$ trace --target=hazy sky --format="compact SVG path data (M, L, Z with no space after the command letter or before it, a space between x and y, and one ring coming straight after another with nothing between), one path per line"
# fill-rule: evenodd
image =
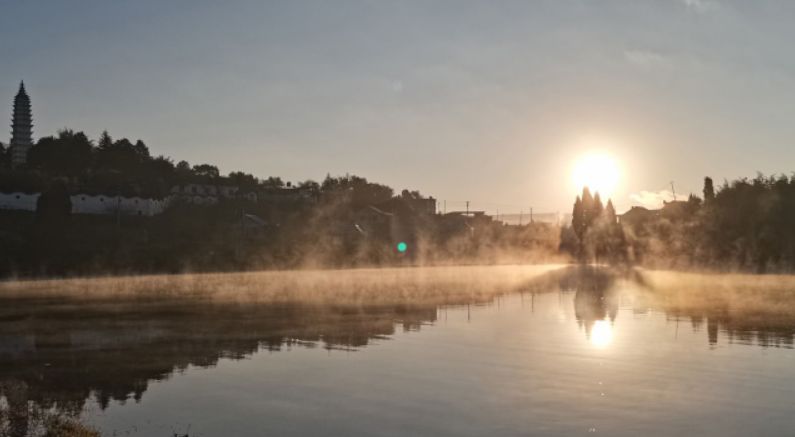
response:
M628 1L324 1L310 2L167 1L103 2L5 1L0 6L0 101L0 119L10 120L12 99L22 78L32 98L36 137L51 134L63 126L85 131L95 139L104 128L114 137L142 138L153 152L196 163L215 163L224 172L240 169L261 176L276 175L293 181L352 173L396 187L415 189L448 201L448 209L464 208L460 201L471 200L473 208L512 212L533 205L537 211L569 211L573 196L570 169L577 155L596 147L611 152L624 170L615 201L620 210L628 207L641 191L660 192L674 179L678 193L700 192L703 175L722 179L795 170L795 3L710 0Z

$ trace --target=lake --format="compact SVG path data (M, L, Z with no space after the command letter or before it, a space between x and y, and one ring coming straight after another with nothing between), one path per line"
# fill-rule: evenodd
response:
M619 272L599 267L533 266L486 266L159 276L0 283L0 379L2 435L23 435L36 432L35 409L76 417L107 435L144 436L218 436L307 435L374 436L697 435L795 435L795 279L788 276L718 275L642 271Z

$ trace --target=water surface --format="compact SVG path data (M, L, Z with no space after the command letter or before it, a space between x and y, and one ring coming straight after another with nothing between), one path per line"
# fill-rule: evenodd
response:
M78 415L107 435L169 436L176 432L197 436L326 435L432 436L533 435L789 435L795 432L795 353L792 349L795 317L776 296L789 292L790 277L751 292L747 280L643 272L621 275L605 269L506 266L369 271L214 275L179 278L109 279L68 283L55 281L0 288L0 383L6 410L29 403ZM20 433L22 417L14 415L14 432Z

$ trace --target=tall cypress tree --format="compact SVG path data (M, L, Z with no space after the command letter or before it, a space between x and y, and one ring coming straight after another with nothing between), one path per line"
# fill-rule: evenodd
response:
M584 214L583 205L581 200L579 196L577 196L573 207L572 214L572 227L579 240L582 241L585 232L586 226L585 218Z
M594 200L592 195L588 187L584 187L583 190L581 200L582 198L582 211L584 221L584 225L587 231L587 228L593 220L592 216Z
M703 191L705 204L711 203L714 200L715 196L714 188L712 179L709 177L704 177L704 186Z
M610 225L617 223L617 218L615 210L611 199L608 199L607 205L606 205L604 213L607 221Z
M604 209L600 196L598 192L596 192L594 197L594 201L591 216L591 224L600 218Z
M107 131L108 130L104 130L101 135L97 144L99 149L105 151L103 150L108 150L112 148L113 144L113 140Z

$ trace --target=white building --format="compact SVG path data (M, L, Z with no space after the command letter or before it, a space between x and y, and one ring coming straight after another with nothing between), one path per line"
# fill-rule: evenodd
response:
M128 215L148 216L150 217L162 213L165 209L168 203L168 199L158 199L135 197L109 196L103 195L77 194L70 196L73 214Z
M237 197L246 199L252 201L257 201L257 197L256 193L252 192L241 193L240 188L236 186L224 185L202 184L187 184L173 186L170 191L171 198L177 198L192 204L199 205L209 205L216 204L221 199L228 199Z
M36 211L38 198L41 193L28 193L16 192L6 193L0 192L0 209L11 210L32 211Z
M99 195L77 194L70 196L73 214L127 215L152 216L162 213L168 205L168 199L160 199ZM37 208L37 203L40 193L26 193L18 192L6 193L0 192L0 209L35 212Z

